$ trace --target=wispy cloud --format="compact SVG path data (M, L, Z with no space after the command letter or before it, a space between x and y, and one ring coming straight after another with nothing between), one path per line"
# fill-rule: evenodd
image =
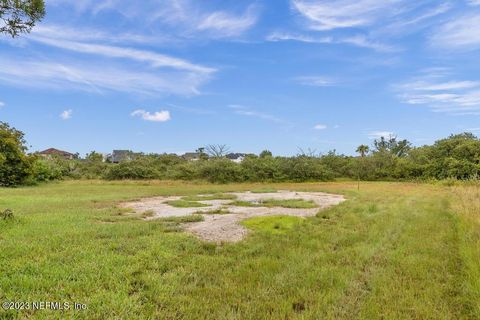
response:
M151 113L142 109L134 110L131 114L132 118L137 116L141 118L146 121L157 122L165 122L171 120L171 116L169 111L162 110L162 111L155 112Z
M5 103L1 101L0 102L0 108L4 107L5 105Z
M329 1L295 0L292 0L292 6L303 16L307 19L309 29L324 31L340 28L348 28L365 26L372 24L380 17L391 14L394 5L398 4L399 0L386 0L382 1L374 0L351 0Z
M274 32L266 37L266 40L271 42L290 41L295 41L314 44L322 44L349 45L368 49L372 49L376 51L383 52L392 52L399 50L394 46L383 43L379 41L374 41L363 35L345 36L338 36L316 37L297 33L279 32Z
M2 56L0 60L0 82L22 87L64 90L78 90L98 93L102 93L106 90L143 95L157 95L161 94L192 95L200 94L198 88L208 80L209 76L202 73L171 71L158 72L140 71L125 66L72 63L63 63L14 58Z
M480 0L467 0L467 3L472 6L480 6Z
M321 38L317 38L310 36L296 33L282 32L277 31L268 35L266 38L267 41L275 42L284 41L296 41L310 43L330 43L332 42L332 38L328 37Z
M450 21L442 25L435 31L430 40L433 46L437 47L461 50L473 50L480 49L480 30L479 26L480 16L480 12L471 14L455 17Z
M96 28L88 27L81 27L77 26L73 27L67 25L47 24L40 24L33 29L30 35L25 36L28 38L45 38L67 40L72 41L72 39L78 42L89 42L112 43L145 44L153 44L170 43L175 42L175 39L165 34L158 34L154 36L138 33L133 33L129 32L125 33L118 32L110 33L104 30L100 30Z
M285 123L287 122L275 116L266 113L255 111L248 107L240 105L229 105L228 107L232 109L234 113L239 115L257 118L277 123Z
M292 9L296 13L304 28L311 32L320 32L324 39L331 35L331 40L327 43L340 44L348 44L359 47L372 49L381 52L395 52L400 50L396 45L390 45L385 42L391 42L393 36L403 35L430 25L435 17L450 12L453 6L450 0L427 0L419 2L414 2L403 0L334 0L330 1L310 0L290 0ZM316 43L318 39L310 35L306 36L288 37L284 34L282 38L280 34L271 36L272 39L281 40L295 40Z
M196 0L145 0L140 4L126 0L91 1L89 0L78 1L58 0L50 0L52 5L61 6L74 6L78 12L82 12L89 11L93 16L101 12L114 12L119 13L128 21L134 21L137 29L157 30L160 26L169 28L169 32L179 37L191 40L200 40L222 38L238 37L255 25L258 19L259 11L259 7L255 5L249 5L243 13L234 12L226 10L219 10L218 5L199 4Z
M328 77L320 76L301 76L303 77L298 77L294 79L297 83L308 86L321 87L328 87L337 84L337 81L332 79Z
M452 76L444 71L437 73L433 72L427 74L423 74L414 78L407 82L394 86L394 88L398 93L399 98L405 103L415 105L424 105L436 112L442 112L454 114L480 114L480 81L462 80L452 79Z
M323 124L319 124L315 125L313 129L318 130L324 130L328 128L328 126Z
M63 111L60 115L60 118L63 120L68 120L72 118L73 110L71 109Z
M48 45L57 47L68 50L84 53L99 55L114 58L124 58L149 63L153 68L167 67L182 70L205 73L207 74L216 71L215 69L194 64L187 61L166 55L160 54L154 52L129 48L115 46L76 42L71 41L54 39L41 37L32 37L31 39Z
M367 135L369 138L370 139L379 139L382 137L388 138L395 135L393 132L389 131L371 131L367 133Z
M208 31L212 32L219 37L231 37L240 35L256 24L258 18L257 7L252 5L247 10L243 15L239 16L223 11L218 11L211 13L198 23L197 29L201 31Z

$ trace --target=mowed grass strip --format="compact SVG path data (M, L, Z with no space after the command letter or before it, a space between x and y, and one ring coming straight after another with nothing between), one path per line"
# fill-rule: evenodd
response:
M253 184L236 184L220 185L158 181L146 182L130 182L69 181L33 187L0 190L0 209L11 208L14 212L14 221L0 221L0 301L74 301L87 304L88 309L82 312L41 310L0 311L0 319L32 318L37 319L73 318L78 319L412 319L479 319L480 315L476 275L479 269L478 246L479 225L464 217L474 215L474 205L466 204L465 213L460 213L462 206L447 187L402 183L362 183L359 193L355 182L257 185ZM261 187L283 190L318 191L344 194L349 200L292 226L286 222L276 229L274 220L257 224L246 240L235 244L217 245L203 242L181 231L178 221L146 220L120 211L116 206L117 202L159 195L188 195L249 190ZM466 202L479 201L473 194L464 197Z
M254 201L234 201L228 205L247 207L273 207L292 208L305 209L316 208L319 206L315 202L311 200L297 199L289 199L285 200L275 199L264 199L266 200Z

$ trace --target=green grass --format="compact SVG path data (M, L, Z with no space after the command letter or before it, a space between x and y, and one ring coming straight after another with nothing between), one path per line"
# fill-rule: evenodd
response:
M0 222L0 301L73 301L86 304L89 308L84 311L23 310L19 312L0 310L0 319L280 319L480 319L480 245L479 189L461 188L454 192L450 187L403 183L362 183L359 193L354 182L287 184L235 184L219 185L162 181L132 182L68 181L18 189L0 189L0 211L10 207L14 213L14 220ZM252 190L256 188L273 188L281 190L318 191L344 194L350 200L297 224L272 220L250 221L254 229L243 242L218 245L203 242L182 231L180 221L149 220L117 208L118 203L150 196L189 195Z
M310 200L298 199L281 200L275 199L266 199L258 202L242 201L234 201L229 205L248 207L273 207L294 208L302 209L317 208L318 206L316 203Z
M279 192L275 189L271 188L257 188L259 189L254 189L249 192L253 193L275 193Z
M248 228L259 232L263 232L273 234L284 234L289 231L293 229L305 221L304 219L298 217L290 216L261 216L247 219L242 221L242 225Z
M211 205L202 203L195 201L189 201L181 199L182 200L176 200L168 201L165 203L173 207L180 208L189 208L204 207L208 207Z
M185 223L200 222L204 220L204 218L200 215L188 215L188 216L168 217L158 219L158 221L163 222L168 222L182 224L180 223Z
M206 211L198 211L193 214L206 214L219 215L228 214L232 213L228 210L224 208L217 208L219 209L214 209Z
M188 196L182 197L182 200L189 201L196 201L215 200L234 200L238 197L232 194L216 193L218 194L206 195L198 195Z

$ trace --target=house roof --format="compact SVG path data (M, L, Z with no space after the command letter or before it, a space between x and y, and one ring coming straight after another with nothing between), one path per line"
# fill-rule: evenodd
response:
M233 160L241 158L246 156L246 154L242 153L229 153L231 154L227 154L226 157L227 158L231 160Z
M43 151L39 152L39 154L46 155L57 155L68 156L72 156L75 155L71 153L66 151L60 150L54 148L50 148Z
M200 155L200 153L192 152L188 152L184 154L183 157L199 157Z

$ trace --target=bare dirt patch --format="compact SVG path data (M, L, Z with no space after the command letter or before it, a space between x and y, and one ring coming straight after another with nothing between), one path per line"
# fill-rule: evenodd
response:
M236 242L241 240L248 234L248 230L238 223L242 220L258 216L281 215L287 215L301 217L315 216L319 210L327 208L339 204L346 199L341 195L336 195L318 192L305 192L279 191L275 193L254 193L250 192L238 193L228 193L236 196L237 200L257 203L267 199L284 200L297 199L310 200L317 204L318 208L301 209L293 208L271 207L243 207L231 205L232 200L206 200L198 202L209 205L205 207L179 208L170 206L167 202L181 199L183 197L178 196L146 198L139 201L124 203L121 206L125 208L131 208L137 213L150 212L150 216L145 219L147 220L170 217L180 217L195 214L202 214L205 221L184 224L184 229L203 240L218 242ZM223 209L229 212L228 214L207 214L217 209Z

